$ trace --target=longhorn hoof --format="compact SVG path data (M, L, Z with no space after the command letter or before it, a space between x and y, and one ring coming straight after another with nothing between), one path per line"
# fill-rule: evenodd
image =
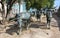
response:
M26 29L28 30L30 28L27 27Z
M47 29L50 29L50 27L47 27Z
M50 25L47 25L47 29L50 29Z

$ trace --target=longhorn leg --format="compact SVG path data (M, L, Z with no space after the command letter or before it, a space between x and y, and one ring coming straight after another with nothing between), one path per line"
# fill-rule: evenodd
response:
M29 25L28 23L27 30L29 29Z
M30 25L30 21L28 20L27 24L28 22L27 26L27 30L28 30Z
M50 29L50 20L47 20L47 28Z
M18 24L19 28L18 35L20 34L21 36L22 28L22 21L20 20L18 20Z
M50 29L50 23L47 23L47 28Z
M20 23L19 27L19 31L21 35L22 29L22 25Z

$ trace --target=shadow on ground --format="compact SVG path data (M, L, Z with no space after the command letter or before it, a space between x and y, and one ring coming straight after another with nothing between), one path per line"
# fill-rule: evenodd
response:
M6 30L6 34L7 33L11 35L13 35L13 33L18 33L19 27L16 25L11 25L9 26L10 28Z
M32 24L31 23L30 28L36 28L47 29L46 24L43 24L40 23L36 24Z
M59 32L60 30L60 17L58 17L56 13L54 15L53 13L53 18L56 20L58 25L54 26L57 27L59 28Z
M11 35L13 35L13 33L17 33L18 35L19 27L16 25L11 25L9 26L10 28L6 30L6 34L7 33ZM47 29L46 24L35 23L33 24L32 24L28 27L31 28L36 28ZM22 29L25 30L27 29Z

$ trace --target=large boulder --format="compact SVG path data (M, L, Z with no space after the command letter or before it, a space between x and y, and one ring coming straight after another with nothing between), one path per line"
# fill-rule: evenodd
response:
M13 14L12 11L13 10L11 10L7 17L8 20L12 18L15 18L16 14Z
M31 20L32 22L36 22L37 20L37 18L33 16L32 15Z
M46 15L43 15L42 13L41 17L41 21L42 23L46 23L47 22L46 19Z

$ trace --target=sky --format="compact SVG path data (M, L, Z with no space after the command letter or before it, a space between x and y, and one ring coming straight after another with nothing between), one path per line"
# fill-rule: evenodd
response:
M55 0L54 5L54 7L58 8L60 5L60 0Z

